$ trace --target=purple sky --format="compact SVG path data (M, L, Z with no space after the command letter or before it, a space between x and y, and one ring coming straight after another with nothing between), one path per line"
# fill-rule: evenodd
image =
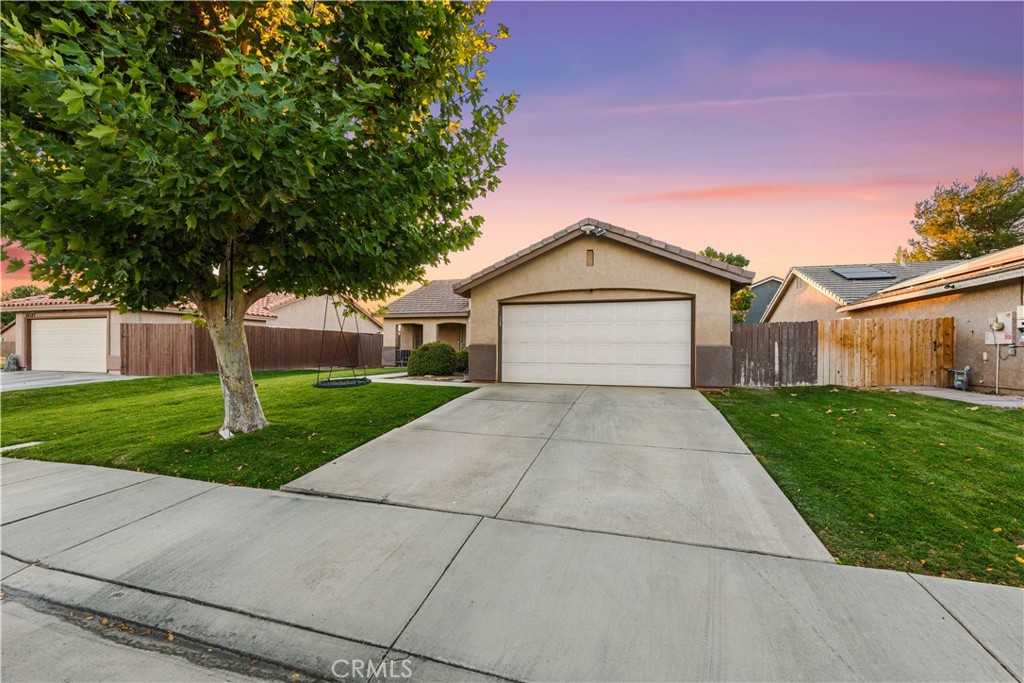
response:
M747 254L759 276L784 273L790 265L888 260L909 235L914 202L930 196L936 184L972 180L979 170L1001 175L1024 157L1024 3L590 3L494 2L487 12L488 23L505 22L512 34L493 54L486 79L492 92L517 91L522 100L504 131L510 152L499 190L476 205L486 219L484 234L471 251L453 256L451 265L430 271L430 277L463 277L588 215L695 250L708 246Z

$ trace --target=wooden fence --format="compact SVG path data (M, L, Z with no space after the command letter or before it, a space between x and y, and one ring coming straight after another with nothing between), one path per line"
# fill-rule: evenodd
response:
M789 323L739 324L733 329L733 380L737 386L788 386L804 384L856 386L920 385L948 386L948 369L953 367L954 337L954 318L932 319L847 319Z
M246 325L246 333L253 370L270 370L327 367L381 367L383 335ZM191 324L164 324L122 323L121 328L121 374L152 376L217 372L218 367L212 341L207 330Z

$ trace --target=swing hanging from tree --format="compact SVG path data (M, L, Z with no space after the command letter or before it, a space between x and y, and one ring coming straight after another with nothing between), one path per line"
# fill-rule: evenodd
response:
M371 379L366 375L366 364L360 364L360 350L357 343L357 358L354 362L344 328L347 317L342 319L339 309L339 305L332 294L331 297L325 297L325 309L317 371L317 380L311 385L316 388L345 388L361 386L371 383ZM339 325L339 337L336 342L330 365L325 379L321 379L328 312L328 307L333 304ZM341 344L344 344L346 354L345 359L349 365L341 366L336 366L334 362ZM349 370L349 376L341 377L333 377L333 372L336 367ZM359 339L359 311L354 311L357 340ZM362 369L362 376L356 374L358 368Z

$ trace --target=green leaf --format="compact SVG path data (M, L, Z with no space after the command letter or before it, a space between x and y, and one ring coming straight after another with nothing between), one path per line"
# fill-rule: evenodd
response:
M197 226L197 218L193 215L188 215L185 220L187 228L193 231Z
M73 168L57 177L61 182L70 184L84 181L86 176L85 177L84 169L80 168Z
M67 110L69 114L75 114L84 110L84 93L69 87L57 100L67 105Z
M89 136L95 138L102 142L109 143L114 142L119 131L118 128L102 124L101 124L96 126L86 134Z

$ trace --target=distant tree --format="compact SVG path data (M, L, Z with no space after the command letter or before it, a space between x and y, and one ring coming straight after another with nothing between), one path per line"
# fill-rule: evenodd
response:
M742 323L754 300L754 295L750 287L745 287L732 295L730 306L734 323ZM749 259L741 254L720 252L712 247L708 246L699 253L705 256L745 269L750 263Z
M931 198L917 203L911 225L919 237L910 239L907 246L898 248L894 260L900 262L968 259L1024 243L1024 178L1018 168L1014 167L1006 175L991 177L983 172L977 177L973 187L956 181L949 187L938 186Z
M381 300L475 240L484 219L471 213L473 201L496 188L506 149L497 132L516 102L515 94L489 96L483 84L488 54L508 31L486 32L482 19L486 2L11 2L2 6L2 162L4 237L37 254L29 262L33 278L53 282L52 292L79 301L98 299L132 310L192 303L211 334L218 361L225 412L222 435L259 430L267 425L253 382L243 321L248 307L270 292L291 292L301 296L333 294L346 299Z
M0 295L0 301L18 299L41 294L44 291L36 285L28 284L24 285L17 285ZM0 324L5 325L11 322L15 319L15 313L11 311L0 311ZM0 305L1 310L3 305Z

